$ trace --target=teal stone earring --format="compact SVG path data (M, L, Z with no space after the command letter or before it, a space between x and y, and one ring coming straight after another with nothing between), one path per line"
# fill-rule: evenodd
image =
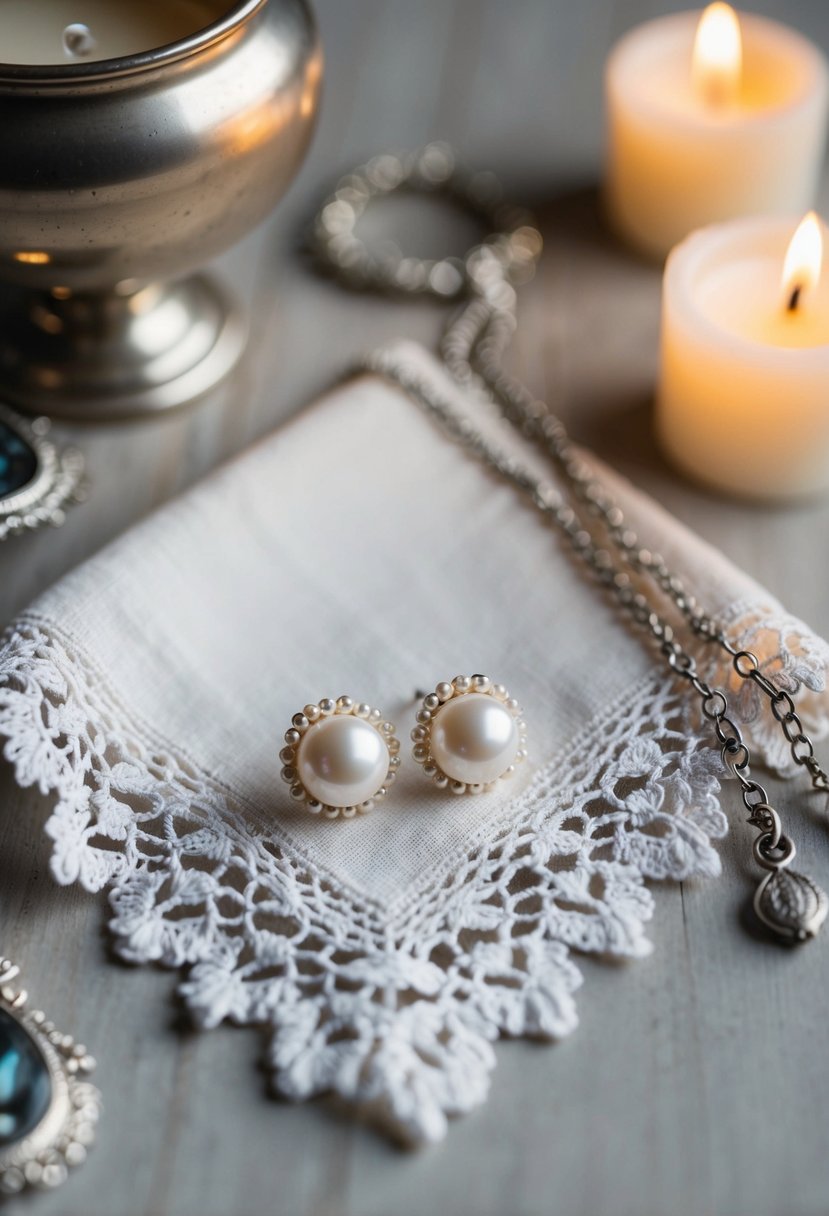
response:
M0 541L13 534L35 529L48 524L58 526L64 522L66 506L83 499L83 458L76 449L68 448L61 450L47 438L50 423L44 418L27 421L0 403Z
M41 1011L27 1008L27 993L12 986L19 969L7 959L0 958L0 1197L16 1193L28 1186L51 1189L65 1181L70 1167L83 1163L94 1138L101 1107L100 1093L87 1079L96 1064L85 1048L57 1030Z

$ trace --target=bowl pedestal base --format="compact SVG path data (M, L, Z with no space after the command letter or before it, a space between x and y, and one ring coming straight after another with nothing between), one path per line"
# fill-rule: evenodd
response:
M163 413L203 396L229 373L243 353L248 329L240 306L214 277L201 273L171 283L123 284L111 292L73 293L60 289L50 292L3 290L9 304L0 322L0 397L26 411L46 414L56 419L97 422L127 420Z

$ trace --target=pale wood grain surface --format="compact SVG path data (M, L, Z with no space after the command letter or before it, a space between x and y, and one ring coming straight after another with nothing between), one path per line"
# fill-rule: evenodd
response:
M748 892L747 835L737 820L720 881L658 891L652 959L624 968L586 963L579 1032L557 1047L502 1043L489 1104L454 1126L445 1145L416 1154L397 1151L327 1100L296 1108L267 1098L256 1033L225 1028L201 1036L189 1029L175 999L173 975L122 966L109 955L102 904L77 890L57 889L47 874L46 801L15 787L7 768L0 769L0 908L3 950L21 961L36 1000L96 1050L108 1113L94 1157L60 1194L8 1206L55 1216L410 1216L428 1212L448 1216L706 1216L817 1216L829 1210L826 1113L829 1102L829 941L792 953L755 938L742 908ZM254 337L247 359L231 380L197 409L161 423L75 433L88 454L94 493L61 532L33 536L0 548L0 620L10 620L35 594L110 538L323 390L356 353L400 333L432 342L440 329L439 309L350 298L310 273L298 249L312 203L342 168L380 149L412 146L436 136L451 138L472 162L499 170L514 194L537 207L547 243L540 275L523 293L522 329L513 354L514 367L567 418L570 428L748 569L823 633L829 632L829 579L825 557L827 504L775 511L725 502L683 482L666 467L653 443L650 408L656 356L660 272L620 250L602 229L596 192L601 142L600 65L620 31L667 6L635 0L523 0L316 0L328 62L325 106L313 154L272 221L224 259L220 268L253 308ZM829 838L820 805L801 791L772 784L817 875L829 878ZM829 6L822 0L752 6L793 23L829 49Z

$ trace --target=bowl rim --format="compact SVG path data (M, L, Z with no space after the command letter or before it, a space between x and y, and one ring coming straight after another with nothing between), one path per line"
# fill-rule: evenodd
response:
M51 83L65 85L123 77L164 66L205 50L230 35L268 4L270 0L237 0L223 15L206 26L179 40L129 56L85 62L81 61L52 64L17 64L0 61L0 84L41 85Z

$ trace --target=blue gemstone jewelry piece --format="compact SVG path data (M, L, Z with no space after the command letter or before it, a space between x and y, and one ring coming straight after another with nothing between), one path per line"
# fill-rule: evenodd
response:
M83 471L84 463L81 454L74 448L60 449L48 439L49 420L44 418L27 421L0 402L0 541L14 534L39 528L47 524L58 526L64 522L66 507L84 497Z
M0 421L0 497L8 497L32 481L37 470L37 456L33 447L27 442L5 422Z
M51 1085L48 1066L34 1040L12 1015L0 1007L0 1149L22 1139L41 1121L49 1106L51 1098Z
M82 1164L94 1139L101 1108L100 1093L87 1079L96 1064L85 1048L57 1030L41 1011L28 1009L26 992L11 986L19 971L9 960L0 958L0 1197L17 1193L29 1186L50 1190L65 1180L71 1167Z

